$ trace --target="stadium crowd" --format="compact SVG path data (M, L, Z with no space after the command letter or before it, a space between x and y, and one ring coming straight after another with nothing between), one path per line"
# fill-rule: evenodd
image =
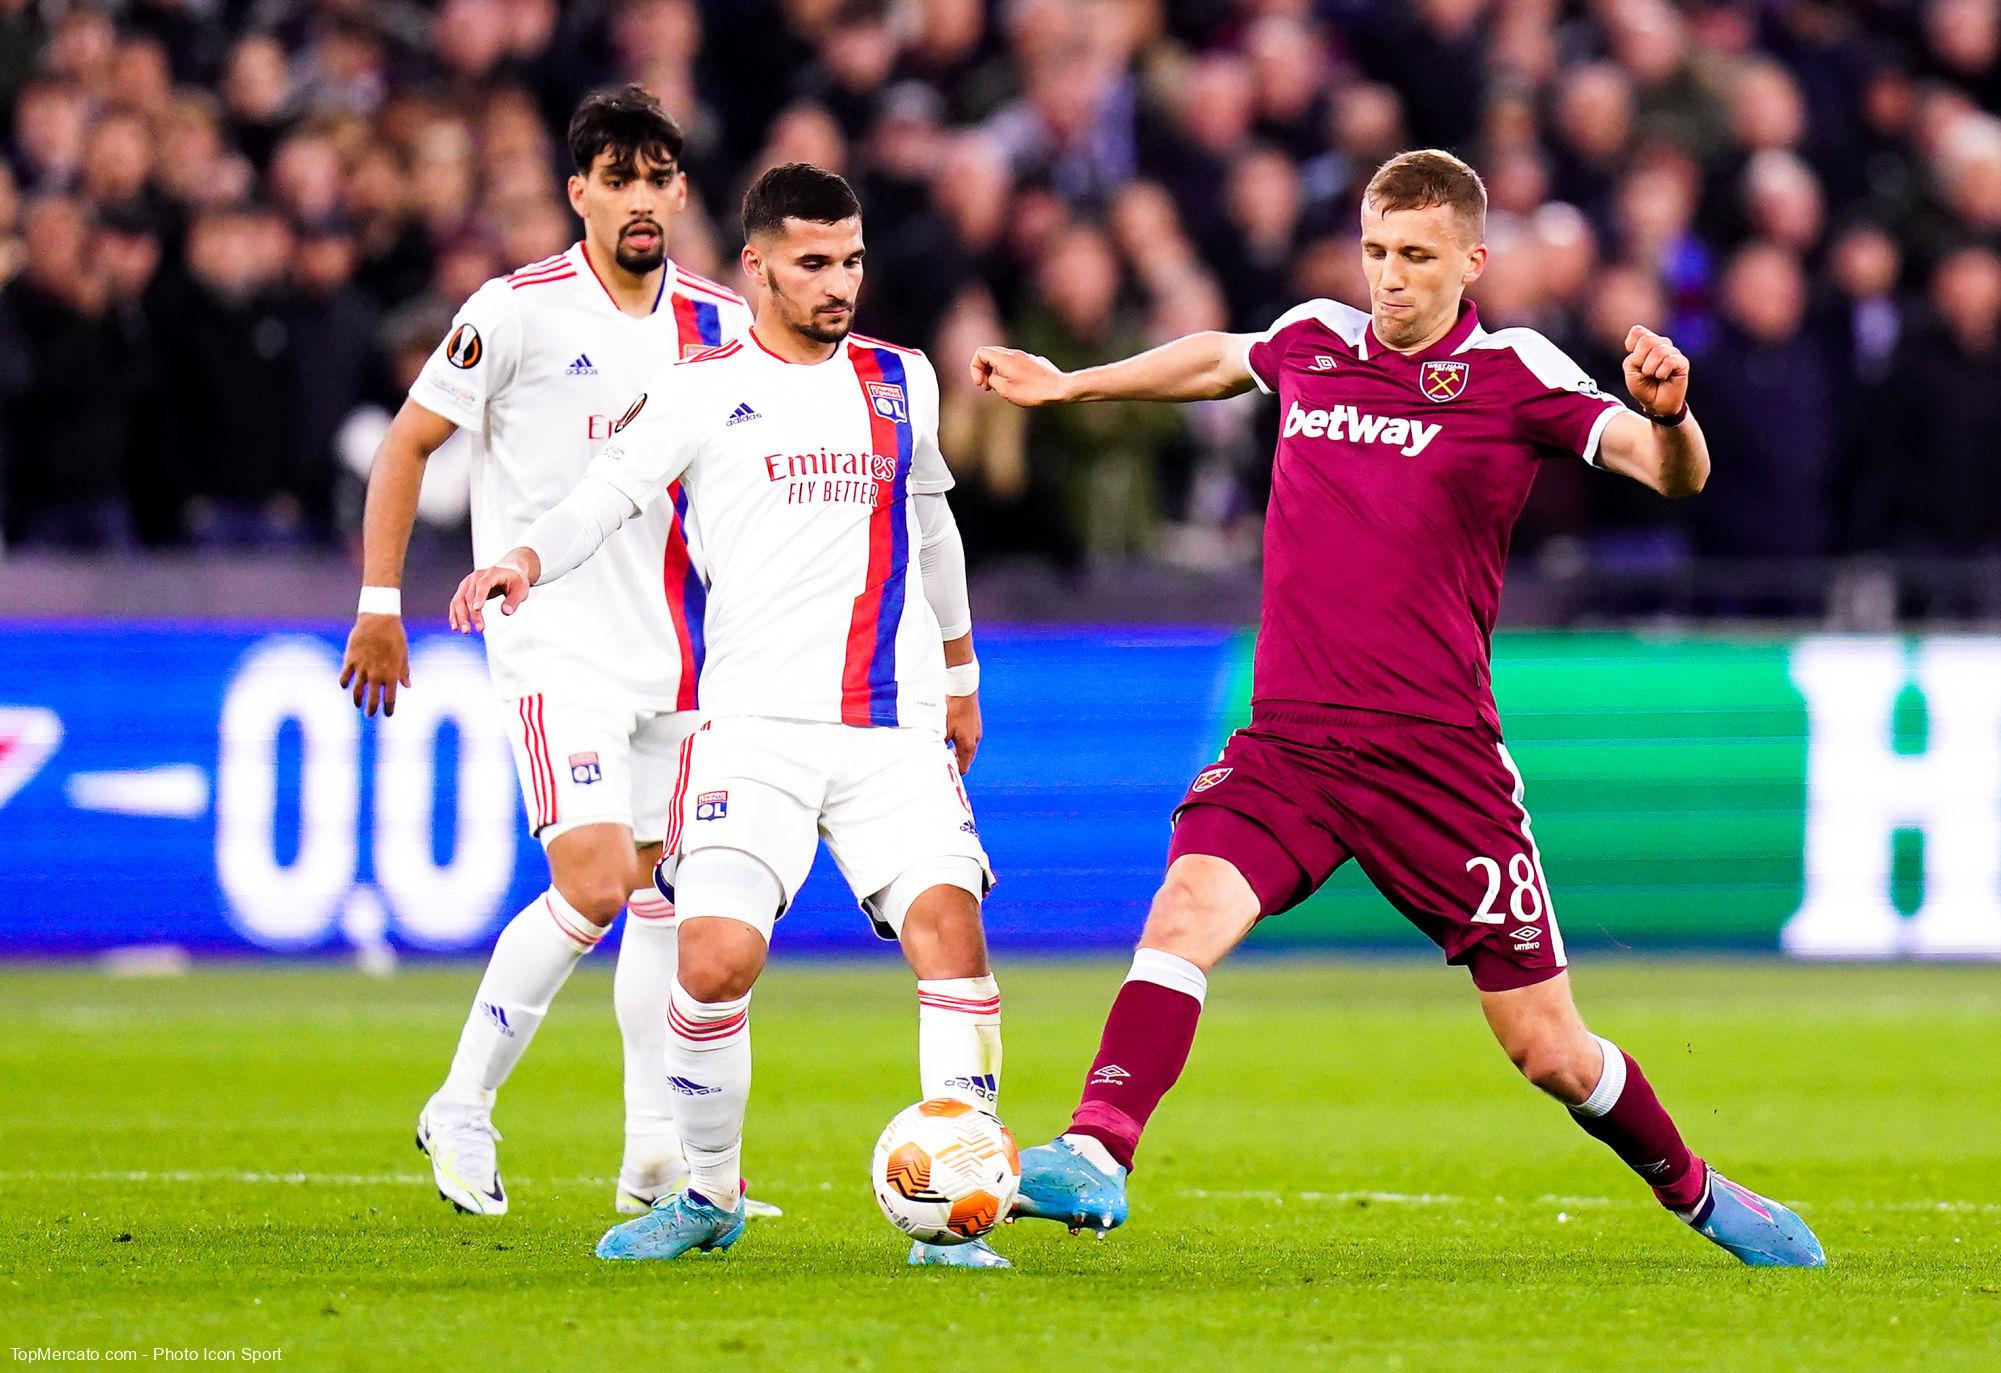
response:
M733 209L748 179L775 160L808 159L848 173L866 204L871 266L860 326L932 350L945 382L944 447L962 478L957 503L975 561L1022 556L1074 567L1139 558L1210 568L1255 560L1273 413L1257 396L1196 407L1080 407L1026 415L969 389L959 366L977 343L1006 339L1068 364L1124 353L1196 328L1258 329L1309 295L1364 301L1354 229L1358 188L1381 159L1410 145L1452 147L1484 171L1492 200L1490 268L1473 293L1488 324L1539 327L1618 393L1621 338L1636 320L1664 328L1695 357L1694 403L1717 456L1709 495L1677 506L1567 463L1544 472L1517 542L1608 566L1678 566L1693 557L1996 556L2001 529L2001 0L1570 0L441 0L135 0L97 5L0 0L0 465L10 546L322 546L353 538L361 476L389 411L463 298L485 278L562 249L576 234L561 194L563 121L587 89L631 79L658 93L686 126L694 210L675 227L673 257L737 286ZM430 518L449 529L465 508L446 488L426 499Z

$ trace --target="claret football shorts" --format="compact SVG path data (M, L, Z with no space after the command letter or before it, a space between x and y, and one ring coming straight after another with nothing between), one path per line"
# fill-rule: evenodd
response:
M1352 856L1391 904L1443 950L1448 963L1466 966L1481 990L1505 990L1545 981L1566 967L1564 949L1523 795L1523 781L1498 732L1488 725L1464 727L1382 712L1308 707L1291 712L1283 705L1257 711L1253 725L1234 733L1217 762L1197 775L1176 812L1170 859L1198 853L1226 859L1244 875L1259 899L1262 917L1278 916L1306 899Z

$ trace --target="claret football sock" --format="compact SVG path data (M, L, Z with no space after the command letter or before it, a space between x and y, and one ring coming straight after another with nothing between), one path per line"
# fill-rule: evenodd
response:
M1651 1186L1660 1202L1671 1210L1688 1213L1700 1204L1707 1184L1707 1166L1689 1150L1636 1061L1603 1037L1597 1039L1604 1059L1599 1082L1585 1102L1571 1108L1571 1114L1582 1129L1611 1148L1626 1165Z
M495 1092L524 1053L554 998L583 954L595 947L603 933L551 887L513 917L497 940L445 1082L439 1093L441 1099L469 1106L490 1106Z
M975 978L918 980L920 1079L924 1098L950 1097L989 1112L996 1110L1002 1060L1000 995L996 979L991 975Z
M678 967L678 936L673 906L649 886L631 893L614 978L613 999L624 1048L624 1081L628 1164L636 1161L635 1152L644 1157L675 1158L680 1152L674 1121L674 1097L666 1075L667 1012Z
M1195 964L1172 953L1141 947L1113 1006L1068 1133L1097 1140L1115 1162L1128 1170L1148 1119L1182 1072L1191 1049L1206 993L1206 974Z
M677 981L672 989L668 1015L666 1064L669 1086L675 1094L675 1116L690 1169L689 1189L723 1210L734 1209L740 1195L742 1132L750 1087L752 1062L748 1028L749 993L731 1000L710 1003L697 1000Z

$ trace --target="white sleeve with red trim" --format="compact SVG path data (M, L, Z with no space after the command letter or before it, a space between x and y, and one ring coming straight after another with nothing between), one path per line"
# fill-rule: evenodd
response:
M514 377L521 353L521 326L513 295L504 279L489 280L461 306L447 335L427 361L408 394L419 405L462 428L485 431L487 406Z
M1246 372L1257 387L1267 394L1275 394L1278 383L1278 362L1270 345L1283 330L1308 321L1317 321L1352 346L1358 344L1370 321L1367 314L1341 302L1319 297L1302 303L1284 313L1263 333L1232 336Z
M675 363L657 371L612 437L593 458L578 486L531 524L522 541L542 562L537 585L555 580L583 563L623 524L643 512L685 473L699 447L699 433L679 404L688 390Z
M955 480L941 450L938 435L940 419L940 390L934 366L924 354L912 351L903 353L913 442L912 462L907 489L917 495L940 494L953 489Z

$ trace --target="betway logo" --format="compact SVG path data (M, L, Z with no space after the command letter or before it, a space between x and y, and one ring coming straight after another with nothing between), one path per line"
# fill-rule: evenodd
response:
M1404 456L1419 456L1440 431L1441 424L1364 414L1352 406L1335 406L1330 409L1305 409L1294 401L1285 419L1281 436L1288 438L1301 436L1387 444L1398 448Z

